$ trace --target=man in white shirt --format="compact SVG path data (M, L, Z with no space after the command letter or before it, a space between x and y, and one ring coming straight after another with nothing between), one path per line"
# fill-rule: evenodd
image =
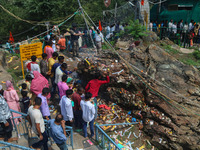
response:
M34 103L34 105L30 106L28 110L28 114L27 118L35 134L37 134L40 140L41 141L39 141L35 143L30 147L33 149L38 149L42 147L43 145L44 150L48 150L47 141L48 143L48 137L45 131L45 127L43 118L40 110L41 102L42 102L41 98L37 97L36 96Z
M65 72L67 68L67 64L65 63L64 62L61 66L57 67L56 71L55 72L55 82L56 86L61 80L62 82L62 77L64 73L65 75L64 71Z
M106 27L106 36L110 34L111 29L109 25Z
M32 61L27 64L27 68L29 73L30 73L31 77L34 78L33 71L38 71L40 74L40 71L41 73L40 68L36 61L37 59L38 58L34 55L30 57L32 58L31 59Z
M169 32L172 32L173 22L173 20L171 20L168 25L168 28Z
M190 32L193 28L193 22L195 21L191 20L191 22L189 24L189 30Z
M88 92L88 93L85 94L85 100L81 100L80 105L82 109L83 113L82 115L83 121L83 128L84 136L86 139L87 135L87 124L89 121L91 136L92 138L94 135L94 122L95 112L95 108L93 100L91 100L92 94Z
M172 31L175 35L177 32L177 23L175 21L174 24L172 26Z
M66 91L66 96L64 95L61 100L59 104L61 108L61 113L63 116L64 121L65 119L65 124L68 126L72 126L73 119L74 117L73 113L72 102L71 98L72 98L73 91L74 90L70 89Z
M96 35L95 33L95 38L97 49L98 54L100 54L102 51L102 43L104 43L104 39L103 34L99 31L101 30L97 30Z

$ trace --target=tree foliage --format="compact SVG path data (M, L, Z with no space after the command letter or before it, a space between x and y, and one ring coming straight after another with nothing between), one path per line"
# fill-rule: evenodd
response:
M121 31L118 36L122 36L121 37L129 35L135 39L137 40L143 36L147 36L146 31L147 33L145 26L144 26L139 23L139 20L134 20L136 21L130 20L129 19L129 23L128 26L125 27L125 31Z
M0 0L0 4L12 13L21 18L28 20L41 22L42 21L50 21L51 25L58 24L58 22L63 22L65 18L71 14L72 14L79 8L78 1L76 0L64 0L66 1L60 0ZM0 7L0 27L1 25L0 32L0 40L7 40L9 35L9 31L11 31L14 35L29 29L35 25L31 24L19 20L10 15L7 12L3 11ZM108 9L104 5L104 0L80 0L82 6L89 15L94 21L95 22L102 19L102 11L105 10L110 9L114 9L116 3L120 6L126 2L126 0L113 0ZM37 26L31 31L18 37L13 37L18 40L23 39L28 35L30 36L35 35L38 33L45 31L46 27L44 26ZM76 22L80 24L84 24L84 20L83 19L80 15L76 15L74 18L65 24L66 25L70 26L72 22ZM66 28L65 26L62 28Z

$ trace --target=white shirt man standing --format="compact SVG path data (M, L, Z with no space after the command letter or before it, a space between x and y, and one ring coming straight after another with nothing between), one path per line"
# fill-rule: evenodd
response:
M27 118L35 134L37 134L40 140L40 141L37 142L32 145L31 148L36 149L41 148L43 145L44 150L48 150L47 141L48 143L48 137L45 131L44 121L40 110L41 102L42 102L41 98L37 97L36 96L34 103L34 105L30 106L28 110L28 114Z
M168 25L168 28L169 32L172 32L173 24L173 20L171 20Z
M102 33L101 33L98 29L96 35L95 33L95 38L97 49L98 54L100 54L102 51L102 43L104 43L104 37Z
M81 100L80 105L82 109L83 113L82 115L83 121L83 128L84 136L86 139L87 135L87 124L89 121L91 136L92 138L94 135L94 125L95 109L94 102L95 101L91 100L92 94L88 92L88 93L85 94L85 100Z
M72 126L73 118L74 118L72 104L71 98L72 98L73 91L72 89L68 89L66 92L66 96L64 95L61 100L59 104L61 108L61 114L63 115L63 119L67 122L64 123L68 126Z

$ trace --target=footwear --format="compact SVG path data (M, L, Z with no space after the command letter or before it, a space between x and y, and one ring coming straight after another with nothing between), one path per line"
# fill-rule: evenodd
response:
M74 131L79 132L83 131L81 130L83 129L77 129Z
M8 139L8 142L18 141L18 138L17 137L13 137L13 138Z
M31 149L40 150L42 149L39 148L33 148L31 145L30 147Z

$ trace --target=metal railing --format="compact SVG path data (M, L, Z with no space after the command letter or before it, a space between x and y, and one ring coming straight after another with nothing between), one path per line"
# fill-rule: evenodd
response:
M111 126L126 125L134 125L139 123L137 122L133 122L135 123L126 123L110 124L103 124L101 125L95 124L95 128L96 134L95 138L96 140L99 144L99 145L102 149L111 150L121 150L121 149L118 145L118 144L113 141L114 140L110 138L101 127L104 126Z
M0 141L0 149L5 150L9 149L10 150L13 148L15 148L23 150L33 150L33 149L26 147L18 145L17 145L10 143L2 141Z
M10 109L12 117L12 122L14 126L15 130L13 131L16 131L16 135L20 138L20 136L28 135L29 138L29 132L28 134L29 130L27 129L31 128L27 120L26 121L27 114L22 113L14 110ZM19 115L20 116L14 117L13 113L14 114L15 113ZM19 121L19 122L17 125L15 121L17 118Z
M72 147L73 149L73 128L69 126L66 126L66 132L69 133L68 137L70 137L70 140L67 140L67 145ZM51 144L51 145L55 143L52 139L50 135L50 127L47 120L45 120L45 129L47 132L49 140Z
M168 38L178 45L181 46L186 47L190 47L190 41L191 39L189 37L189 33L190 33L189 29L187 30L185 30L181 28L176 28L160 27L154 27L152 28L148 28L148 30L155 32L159 37L161 40L167 37ZM193 43L200 43L200 37L198 33L197 36L192 37L193 41Z
M28 141L29 143L30 139L33 139L38 138L37 136L33 136L32 132L31 127L29 124L29 123L26 118L27 116L28 115L14 110L10 109L12 117L12 121L15 129L16 134L18 137L26 135L28 136ZM70 140L67 140L67 145L72 147L73 149L73 128L69 126L66 126L66 132L70 133L69 134ZM47 132L50 143L53 144L54 142L51 138L49 133L50 127L47 120L43 120L45 121L45 129ZM19 124L17 124L15 123L15 119L20 119ZM20 116L14 117L13 113L15 113L19 115Z

